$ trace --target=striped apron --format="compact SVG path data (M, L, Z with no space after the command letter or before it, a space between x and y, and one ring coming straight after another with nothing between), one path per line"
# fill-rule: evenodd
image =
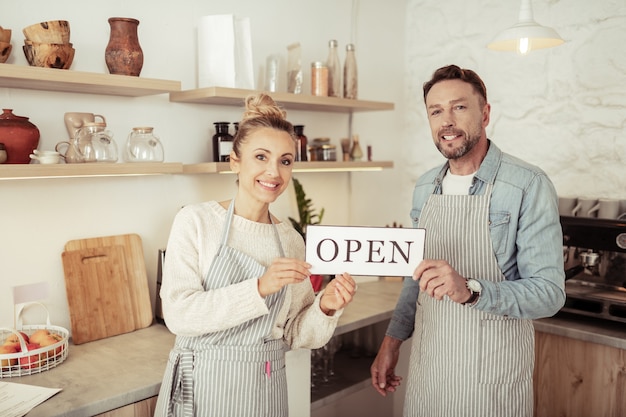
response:
M214 417L250 417L269 416L273 417L288 416L287 391L285 364L286 344L282 340L271 340L271 331L285 297L285 287L278 292L267 296L265 300L269 310L269 314L251 320L233 328L196 337L177 336L174 347L170 353L156 407L155 416ZM221 244L208 272L203 285L207 291L251 279L256 279L264 273L266 268L248 255L227 246L228 237L234 211L234 199L228 210L226 223ZM276 241L281 257L284 255L278 232L274 225Z
M454 302L445 296L440 302L425 293L419 293L404 410L404 417L533 417L532 377L534 360L534 332L532 322L489 314ZM427 242L424 259L446 259L462 276L497 282L505 280L493 252L489 228L489 204L493 185L489 184L484 195L442 195L432 194L423 209L418 224L427 230Z

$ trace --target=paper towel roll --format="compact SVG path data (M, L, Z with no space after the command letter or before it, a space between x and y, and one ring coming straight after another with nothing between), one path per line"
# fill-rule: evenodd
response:
M251 45L250 24L248 18L237 18L233 15L212 15L200 17L198 25L198 88L216 86L237 88L254 89L253 69Z

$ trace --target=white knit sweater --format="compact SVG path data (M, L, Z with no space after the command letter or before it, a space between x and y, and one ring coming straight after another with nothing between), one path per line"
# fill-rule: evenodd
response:
M205 291L202 284L220 244L226 220L227 211L216 201L184 206L175 217L168 242L164 264L161 292L163 311L167 327L175 334L185 336L195 336L227 329L268 313L264 300L258 292L257 279L251 279L222 288ZM318 348L326 344L332 335L342 311L338 311L332 316L324 315L319 306L320 293L316 299L309 279L301 283L288 286L285 300L272 330L272 336L276 339L284 338L287 344L293 349L301 347ZM280 256L272 225L259 223L234 215L227 245L254 258L261 264L268 267L273 259ZM304 259L304 243L300 235L286 222L276 223L285 257Z

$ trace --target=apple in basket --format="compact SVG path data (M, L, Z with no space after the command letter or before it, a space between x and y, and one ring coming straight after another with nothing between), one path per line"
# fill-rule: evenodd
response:
M34 343L42 345L41 344L41 340L51 335L50 331L46 329L38 329L33 333L31 334L29 339L30 343Z
M31 369L38 368L45 360L47 356L45 352L41 354L36 354L19 358L20 366L24 369ZM27 350L30 351L35 350L41 347L37 344L28 343L27 346Z
M21 350L20 341L19 337L14 333L10 334L5 340L4 345L6 345L15 346L19 352ZM20 331L19 333L20 333L24 340L27 345L29 342L29 337L25 333Z
M63 340L63 336L53 333L49 333L48 335L44 335L37 338L39 346L43 348L47 346L53 345ZM54 349L49 350L46 354L48 358L53 358L60 354L63 350L63 345L62 345ZM31 340L32 343L32 337Z
M19 349L11 345L4 345L0 346L0 355L3 354L9 354L18 353ZM18 361L16 357L12 359L4 359L0 360L0 367L5 368L9 368L13 366L17 365Z

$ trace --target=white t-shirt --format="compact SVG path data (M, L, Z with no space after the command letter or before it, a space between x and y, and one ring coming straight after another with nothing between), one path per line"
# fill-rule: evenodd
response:
M469 194L469 190L472 184L473 179L476 172L472 173L468 175L456 175L451 173L449 169L443 179L442 186L442 193L446 195L465 195Z

